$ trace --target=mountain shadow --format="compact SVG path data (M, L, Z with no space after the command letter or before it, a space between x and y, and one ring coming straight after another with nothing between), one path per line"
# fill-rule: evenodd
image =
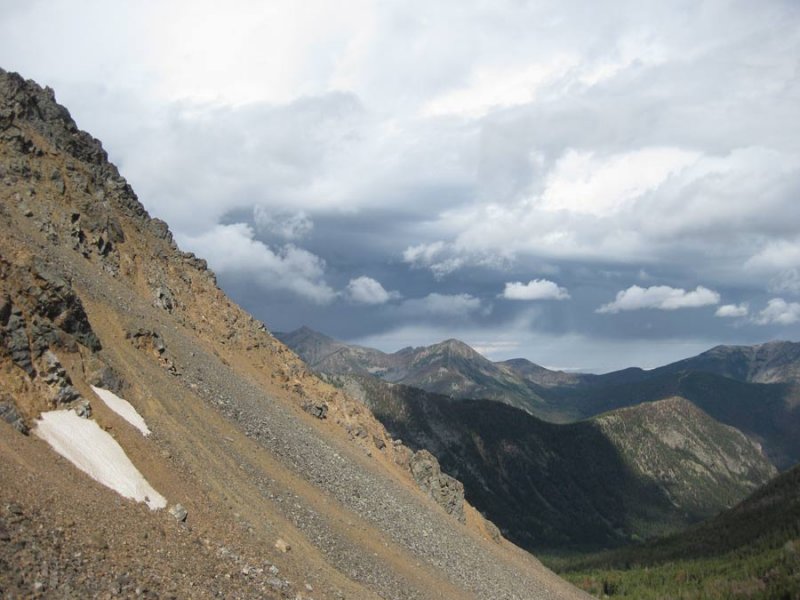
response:
M605 422L589 421L561 425L545 422L513 407L490 401L457 399L367 377L334 377L348 392L361 398L390 432L413 449L427 449L438 458L444 470L464 483L466 498L502 529L506 536L527 549L539 551L588 550L611 547L676 530L728 507L774 474L774 470L742 434L718 424L694 408L687 423L714 423L695 436L713 441L700 452L690 444L671 450L662 445L659 449L660 469L681 475L673 480L651 472L655 463L649 459L645 468L627 436L616 435ZM733 444L732 456L748 456L739 475L726 474L723 467L703 464L696 455L712 455L724 444ZM662 407L661 422L670 423L689 403L680 399ZM705 470L710 472L702 485L695 481L677 481L686 474ZM692 497L696 488L705 490L702 499ZM637 416L626 416L633 432ZM687 463L684 455L693 455Z

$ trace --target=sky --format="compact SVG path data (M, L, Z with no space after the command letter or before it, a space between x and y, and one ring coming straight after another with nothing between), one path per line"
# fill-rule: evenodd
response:
M521 356L548 367L602 372L634 365L649 368L698 353L718 344L753 344L775 339L800 340L800 2L792 1L739 2L557 1L228 1L0 0L0 66L52 87L80 126L99 138L150 214L167 221L181 248L207 258L224 290L275 332L307 325L334 337L390 351L459 337L494 360Z

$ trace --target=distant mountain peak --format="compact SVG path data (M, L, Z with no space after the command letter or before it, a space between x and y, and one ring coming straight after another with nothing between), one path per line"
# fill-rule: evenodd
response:
M454 338L450 338L441 342L428 347L428 351L446 351L464 356L479 356L484 357L473 348L464 342Z

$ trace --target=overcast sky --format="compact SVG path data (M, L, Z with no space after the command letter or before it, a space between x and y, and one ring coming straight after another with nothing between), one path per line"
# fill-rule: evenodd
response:
M207 258L225 290L274 331L308 325L335 337L389 350L459 337L494 359L522 356L549 367L604 371L632 365L652 367L725 343L756 343L774 339L800 339L800 4L794 0L757 2L427 1L216 1L0 0L0 66L52 87L81 127L100 139L151 215L167 220L181 247Z

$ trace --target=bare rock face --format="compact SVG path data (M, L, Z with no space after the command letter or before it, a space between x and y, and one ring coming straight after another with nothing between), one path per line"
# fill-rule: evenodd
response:
M416 452L410 460L409 467L413 477L419 487L428 493L445 511L461 522L465 523L464 504L464 488L461 482L441 471L438 461L431 453L424 449Z
M0 420L10 424L16 430L26 435L28 434L29 429L23 418L17 410L16 404L11 397L6 394L2 394L0 397Z
M43 266L34 264L24 267L11 264L0 259L0 282L5 293L0 301L0 340L11 356L14 363L30 375L35 376L32 361L42 356L49 347L75 348L76 342L94 352L102 349L99 340L92 330L91 325L81 302L68 281L51 273Z

